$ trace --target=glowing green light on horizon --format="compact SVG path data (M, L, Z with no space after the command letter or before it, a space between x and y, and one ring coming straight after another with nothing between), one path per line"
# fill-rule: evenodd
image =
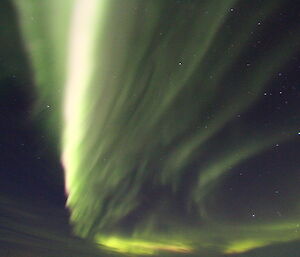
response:
M131 254L152 255L158 252L162 251L178 253L190 253L194 251L190 246L179 243L169 242L171 243L163 243L147 241L136 239L126 239L119 237L102 237L100 236L96 238L96 242L103 246L107 247L111 250L122 253Z
M253 249L269 245L271 243L258 240L245 240L247 241L243 241L233 242L224 252L224 253L229 254L234 254L243 253Z

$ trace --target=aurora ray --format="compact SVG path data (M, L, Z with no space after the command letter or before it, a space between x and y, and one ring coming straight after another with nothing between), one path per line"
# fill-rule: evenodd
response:
M58 108L52 119L61 125L55 127L61 144L60 150L65 171L66 190L68 195L67 205L70 209L72 222L77 235L124 252L139 246L138 254L156 253L162 251L225 253L229 254L248 251L255 248L299 239L299 235L293 232L300 221L296 216L298 207L284 219L266 219L257 223L246 219L236 223L226 217L216 206L222 206L222 189L241 165L269 151L274 144L283 144L295 139L297 135L297 118L290 119L285 117L300 117L291 112L282 116L283 122L276 122L270 125L248 119L256 105L261 101L273 78L291 59L298 51L299 31L295 26L288 32L275 36L274 42L257 50L252 49L253 42L259 42L268 28L259 28L284 7L284 0L254 2L250 6L244 1L229 0L223 1L138 1L92 0L46 1L42 2L15 0L25 41L31 59L41 101L46 97L52 100ZM235 18L232 13L237 9L242 13L247 8L252 15L241 15ZM57 11L60 23L47 11L50 7ZM297 205L291 201L291 206Z

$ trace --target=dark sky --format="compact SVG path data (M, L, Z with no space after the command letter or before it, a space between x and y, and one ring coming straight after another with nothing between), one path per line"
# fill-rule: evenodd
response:
M20 36L20 32L17 23L15 11L9 1L2 1L1 6L1 106L0 112L1 118L1 175L4 179L1 180L1 189L3 193L18 197L25 196L32 200L42 200L60 206L64 206L64 197L62 169L54 147L49 142L49 136L45 135L43 123L47 116L47 109L38 114L33 113L34 103L36 96L33 89L33 82L28 61Z
M251 149L272 135L267 148L237 164L228 169L230 174L223 179L211 193L211 183L206 185L205 192L209 192L209 196L198 196L205 198L205 209L209 214L209 218L228 226L241 226L241 224L260 226L276 221L283 225L293 223L295 228L277 233L299 233L289 242L278 240L273 244L249 252L235 255L241 257L295 257L300 256L299 242L293 240L300 237L300 230L296 225L300 218L299 200L300 164L299 154L300 146L300 39L299 35L300 23L300 1L281 1L280 8L267 16L262 12L263 21L258 20L256 30L252 30L250 39L245 44L245 48L223 77L224 84L221 90L216 90L216 98L205 107L207 115L194 123L180 136L169 145L159 148L154 155L149 149L150 167L160 169L160 160L168 157L168 153L177 150L177 145L196 133L198 125L201 130L206 129L206 121L216 117L231 104L234 108L243 105L243 99L253 99L254 104L235 115L204 146L206 151L193 159L184 170L185 180L181 179L176 192L176 201L170 200L170 205L174 204L178 220L194 216L186 216L185 209L181 208L189 197L191 192L185 188L193 188L199 167L205 171L214 163L232 159L235 155L242 159L244 148ZM65 206L66 199L58 138L48 126L52 108L45 108L35 111L35 105L39 97L34 85L33 70L30 66L30 60L23 43L15 9L9 0L1 0L0 8L0 159L0 254L7 257L24 256L69 256L98 256L94 247L72 235L69 223L69 214ZM243 27L240 22L244 22L246 16L260 11L261 1L242 1L228 11L232 13L213 43L207 63L203 68L206 71L221 59L212 53L228 51L227 62L235 50L218 48L223 38L225 43L235 36ZM140 193L143 204L121 219L117 226L127 233L137 227L143 227L139 222L141 215L149 215L161 196L166 202L170 197L171 187L158 186L151 180L148 185L144 180ZM175 111L164 119L167 128L172 127L173 114L197 113L197 109L190 109L194 100L193 95L202 95L191 85L191 91L186 90L182 97L177 100L183 111ZM254 85L267 73L271 73L259 97L255 97ZM268 66L278 61L290 48L292 53L280 68L272 73ZM172 8L186 8L193 5L193 1L170 1ZM243 77L247 77L250 85L246 94L239 97L239 89L243 86ZM161 21L161 32L168 34L168 22ZM149 54L145 59L143 72L147 72L147 60L156 57ZM201 76L193 78L191 84L200 83ZM134 163L139 163L143 158L142 154L134 158ZM135 107L140 107L140 100L129 104ZM272 46L278 46L276 53L268 51ZM211 73L212 77L217 76L218 66ZM265 240L272 232L267 231L261 240ZM139 92L141 99L147 99L148 95ZM194 224L188 220L183 220L187 227ZM253 73L260 64L264 69ZM159 47L153 45L153 49L159 53ZM155 137L151 134L147 140L151 141ZM164 213L161 217L167 220L168 216ZM161 41L153 39L152 43L156 44ZM279 43L286 37L285 45ZM222 227L220 231L232 231ZM178 65L185 65L187 59ZM224 239L215 238L219 243ZM140 124L137 118L136 127ZM158 63L152 67L160 67ZM173 127L181 127L176 123ZM155 175L148 173L151 178ZM205 217L206 213L200 213Z

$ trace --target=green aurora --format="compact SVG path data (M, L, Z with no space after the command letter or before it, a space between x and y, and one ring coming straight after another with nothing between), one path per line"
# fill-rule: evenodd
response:
M37 111L45 101L54 107L47 126L49 133L58 141L65 173L66 192L68 196L67 205L71 212L71 220L76 234L122 253L133 253L140 255L164 252L223 254L241 253L256 248L300 239L295 231L300 223L298 203L291 200L289 204L294 211L282 218L272 218L231 220L222 209L222 189L238 166L268 150L275 144L284 143L297 137L297 118L278 121L268 126L243 119L236 121L236 117L248 112L262 98L272 79L296 52L300 34L296 27L291 29L292 33L274 36L276 40L253 55L250 50L251 44L265 33L263 26L284 4L284 0L254 1L250 6L247 1L225 0L186 1L92 0L70 0L60 1L14 0L25 44L30 58L39 96ZM241 15L236 19L232 13L247 7L250 15Z

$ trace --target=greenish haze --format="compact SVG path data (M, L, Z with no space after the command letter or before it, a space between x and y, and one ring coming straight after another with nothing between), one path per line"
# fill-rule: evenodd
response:
M28 50L36 80L37 89L40 95L39 106L49 102L54 105L53 117L49 117L51 130L58 131L68 197L67 205L71 211L71 220L77 235L88 238L123 253L134 250L136 254L154 254L161 251L181 251L224 253L237 253L264 246L298 239L298 235L294 232L300 220L290 217L275 220L230 222L211 207L227 178L238 165L268 150L272 145L290 140L297 134L295 121L278 123L266 128L260 124L254 126L246 121L235 122L236 117L249 111L262 97L272 78L297 50L290 45L299 40L299 34L296 30L280 38L272 45L252 58L249 49L259 22L263 23L280 8L284 1L276 0L253 4L251 15L238 17L238 22L232 18L232 10L244 3L234 0L187 1L183 4L169 0L164 1L112 0L25 1L15 0L26 46Z

